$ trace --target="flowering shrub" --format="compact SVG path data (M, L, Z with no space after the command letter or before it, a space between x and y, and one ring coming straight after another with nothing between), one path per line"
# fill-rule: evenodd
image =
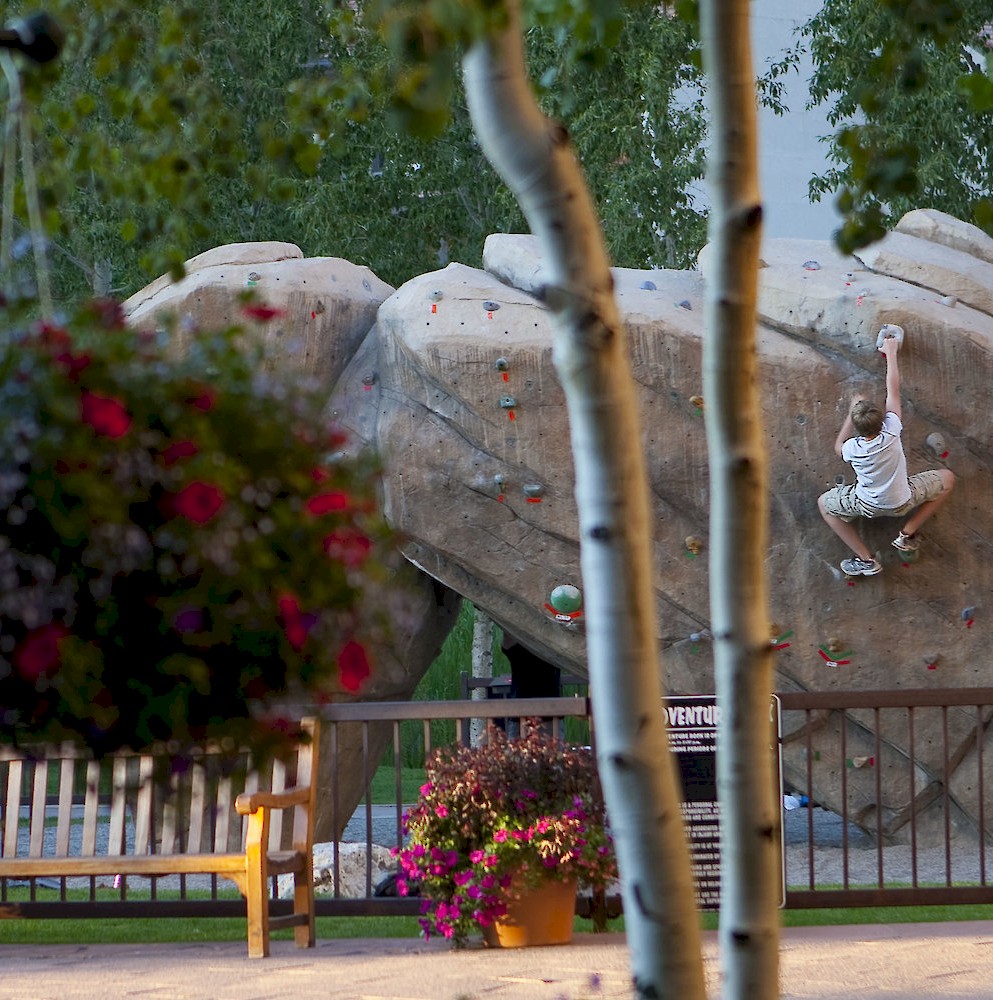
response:
M402 848L393 850L401 866L396 888L402 896L417 890L423 898L421 925L426 935L439 934L462 946L474 928L487 926L507 912L507 904L516 894L546 878L573 879L600 892L618 876L594 756L588 748L572 748L542 732L537 720L530 720L525 736L510 740L501 730L491 729L489 744L476 748L462 746L435 749L428 761L419 803L404 814L404 828L408 838Z
M0 739L76 738L103 752L162 739L193 740L222 736L263 746L287 737L277 706L291 696L311 701L336 689L359 690L370 671L361 636L373 623L360 610L375 605L376 571L386 538L373 501L376 477L367 462L339 457L346 439L324 417L325 398L304 385L264 373L260 351L240 329L196 336L185 357L174 357L167 334L126 330L116 303L101 302L85 308L68 323L22 325L0 312L0 443Z

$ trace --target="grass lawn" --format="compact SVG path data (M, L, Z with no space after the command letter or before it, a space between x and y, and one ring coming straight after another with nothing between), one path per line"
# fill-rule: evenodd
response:
M244 941L246 933L245 919L241 918L216 917L208 918L124 918L90 919L0 919L0 944L94 944ZM993 919L993 905L935 906L789 910L781 913L783 927L802 926L911 923ZM416 917L384 916L380 917L317 917L317 936L321 939L418 937L420 928ZM701 927L706 930L717 930L718 914L709 912L701 914ZM575 933L589 933L593 931L592 921L576 917ZM625 930L623 917L609 922L608 931L619 932ZM273 932L273 940L292 940L292 930ZM10 897L16 899L21 889L11 890Z

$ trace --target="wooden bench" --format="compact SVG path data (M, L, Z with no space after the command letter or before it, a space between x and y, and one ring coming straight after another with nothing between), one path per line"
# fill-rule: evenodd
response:
M267 957L271 930L292 925L298 947L314 947L315 939L312 847L319 734L317 720L309 719L302 724L308 739L299 745L291 759L271 761L262 771L254 767L249 752L233 755L213 745L178 759L164 746L142 754L122 752L97 760L73 745L22 748L0 746L0 883L3 887L0 917L28 916L28 907L9 900L8 880L29 880L31 900L37 898L37 879L59 879L62 898L67 896L66 878L89 878L91 902L98 876L121 876L127 894L127 876L149 877L153 899L160 877L193 875L219 876L233 881L245 899L249 956ZM293 912L274 914L269 884L280 874L293 875ZM99 908L80 904L81 915L105 915Z

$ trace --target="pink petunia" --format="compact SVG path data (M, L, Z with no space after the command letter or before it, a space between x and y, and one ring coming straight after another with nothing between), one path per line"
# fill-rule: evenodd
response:
M359 690L372 672L364 648L358 643L350 639L343 647L338 656L339 675L344 689L355 692Z
M280 597L277 602L280 613L280 621L291 647L296 651L300 651L304 645L310 632L317 623L316 615L302 611L295 596L287 594Z
M161 455L163 463L168 467L173 465L182 459L195 456L198 452L198 448L194 442L187 440L172 443L162 451Z
M80 398L81 419L90 426L99 434L114 439L120 438L130 429L132 422L131 416L122 402L116 398L99 395L84 389Z
M181 609L176 615L173 620L173 626L179 633L193 632L193 633L201 631L204 626L204 614L201 608L191 606Z
M212 410L217 400L217 393L212 387L207 386L198 391L198 395L187 397L187 402L193 407L203 412L208 412Z
M49 675L55 672L60 665L60 644L70 633L61 623L53 622L32 630L27 633L13 652L13 662L16 669L25 680L35 682L43 675Z
M342 527L333 531L324 538L323 543L324 550L329 557L349 568L357 568L364 562L370 553L372 544L369 538L357 529L349 527Z
M347 510L350 504L350 497L342 491L332 491L310 498L305 506L308 513L318 516L333 512Z
M172 507L176 513L197 524L204 524L211 520L225 504L226 499L223 493L217 486L199 481L193 481L172 497Z

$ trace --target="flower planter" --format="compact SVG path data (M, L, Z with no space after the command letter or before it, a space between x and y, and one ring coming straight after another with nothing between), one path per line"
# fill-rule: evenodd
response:
M488 947L512 948L570 943L572 939L577 886L576 880L563 881L548 879L539 886L527 889L509 903L507 914L483 929L484 941Z

